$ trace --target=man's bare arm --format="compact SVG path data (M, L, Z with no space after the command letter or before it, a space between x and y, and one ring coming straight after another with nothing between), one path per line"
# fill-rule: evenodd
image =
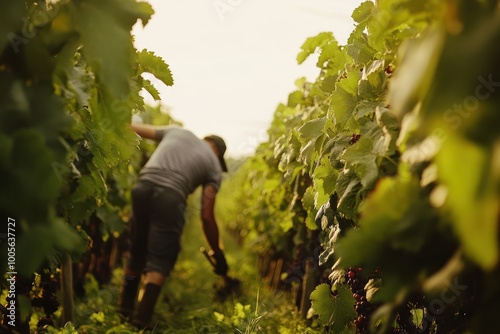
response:
M132 123L131 125L131 129L137 133L137 134L143 138L148 139L157 140L157 131L161 129L161 127L146 124Z
M219 237L219 232L214 213L216 191L214 187L210 185L203 187L202 202L202 207L201 214L203 230L207 241L209 245L214 252L220 252Z
M202 218L203 230L208 243L213 251L213 257L215 260L215 265L214 272L219 275L226 276L228 269L228 265L223 252L220 246L220 239L219 232L214 213L216 190L212 185L208 185L203 188L202 203Z

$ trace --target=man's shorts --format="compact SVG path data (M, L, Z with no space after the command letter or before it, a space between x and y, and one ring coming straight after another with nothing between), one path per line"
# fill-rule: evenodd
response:
M181 248L180 241L184 223L184 211L186 204L186 199L174 190L158 186L146 181L139 180L132 189L132 204L133 214L130 221L131 242L129 268L137 272L143 272L156 271L168 277L173 268Z

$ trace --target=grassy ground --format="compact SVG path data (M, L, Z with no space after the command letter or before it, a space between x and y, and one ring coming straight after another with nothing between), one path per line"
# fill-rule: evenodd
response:
M228 263L230 268L229 275L242 281L240 293L234 294L223 300L217 297L215 287L222 285L222 279L214 274L207 260L199 250L201 246L206 246L199 220L196 216L188 219L183 236L183 248L175 268L164 287L153 318L156 325L153 333L271 333L284 334L307 333L319 333L319 330L313 330L297 315L292 296L284 292L271 292L267 283L262 282L257 272L256 261L248 251L238 246L235 241L221 230ZM90 278L86 285L87 297L77 302L75 313L75 326L68 324L64 330L51 328L46 331L53 333L137 333L135 329L122 321L116 312L119 285L122 277L122 269L117 269L110 285L100 290L95 282Z

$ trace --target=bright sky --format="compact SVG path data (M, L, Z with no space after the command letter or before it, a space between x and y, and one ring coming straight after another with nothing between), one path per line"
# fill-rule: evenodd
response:
M148 0L155 10L155 14L144 29L139 24L134 27L137 49L145 48L163 58L170 66L175 84L171 87L156 85L160 91L163 104L170 107L172 116L200 137L213 133L223 137L228 147L226 155L236 157L252 154L259 143L267 140L266 132L278 104L286 101L288 96L295 88L294 81L303 76L313 81L318 71L314 65L316 59L312 58L302 65L298 65L295 59L305 39L324 31L332 31L341 44L345 43L354 26L350 13L363 1L357 0L194 0L187 1L172 0Z

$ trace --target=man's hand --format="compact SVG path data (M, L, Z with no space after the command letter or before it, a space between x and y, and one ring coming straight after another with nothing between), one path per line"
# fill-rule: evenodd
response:
M218 275L225 276L227 275L228 267L227 262L226 260L223 252L219 250L219 251L214 253L213 256L215 260L214 272Z
M211 257L215 260L214 271L217 275L225 276L228 270L228 266L224 254L220 248L219 241L219 233L217 224L215 219L214 212L216 189L211 185L203 187L202 204L202 210L201 214L203 230L206 238L212 250L211 253Z

